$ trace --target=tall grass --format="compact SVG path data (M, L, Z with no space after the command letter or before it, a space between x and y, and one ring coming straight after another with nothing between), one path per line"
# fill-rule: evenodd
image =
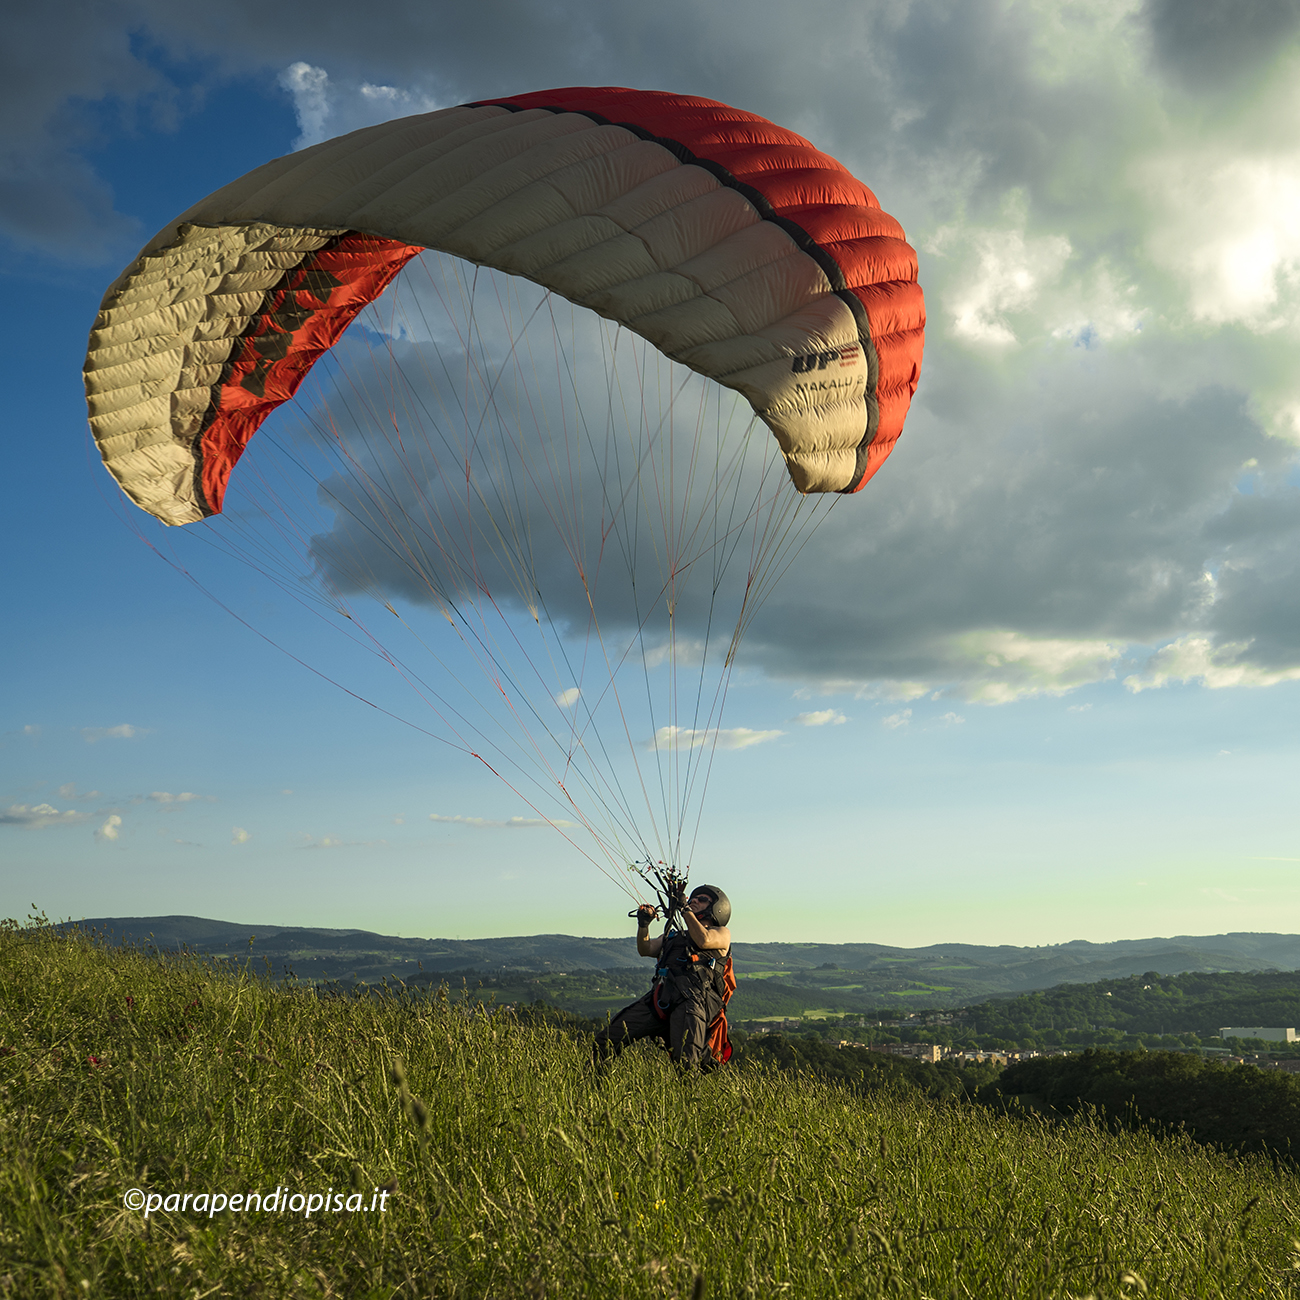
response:
M587 1045L564 1033L393 989L390 996L323 998L182 958L103 949L86 936L10 925L0 937L0 1289L14 1296L665 1297L1291 1295L1299 1184L1259 1159L1234 1159L1182 1142L1108 1132L1085 1121L1057 1127L900 1094L853 1097L831 1086L750 1067L683 1081L659 1051L630 1051L601 1082L589 1073ZM271 1192L279 1185L290 1193L351 1195L367 1207L387 1189L386 1212L140 1212L126 1208L123 1195Z

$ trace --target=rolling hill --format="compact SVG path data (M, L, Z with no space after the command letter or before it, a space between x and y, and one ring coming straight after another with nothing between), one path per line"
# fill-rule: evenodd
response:
M883 944L735 943L735 962L742 984L761 980L769 987L754 990L755 1014L794 1014L805 1007L952 1007L1066 984L1088 984L1156 971L1163 975L1197 972L1300 970L1300 934L1231 933L1093 943L1085 940L1035 947L942 943L912 949ZM88 918L74 923L117 941L172 949L185 947L226 960L252 960L277 977L374 983L388 975L410 980L423 974L474 971L495 976L531 973L569 979L609 972L619 975L617 996L637 984L635 969L648 974L648 965L636 955L633 936L602 938L552 934L463 940L386 936L363 930L238 923L188 916Z

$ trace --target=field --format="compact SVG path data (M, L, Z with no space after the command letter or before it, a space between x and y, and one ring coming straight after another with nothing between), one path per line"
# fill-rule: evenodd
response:
M654 1297L1294 1296L1300 1179L1260 1158L1235 1159L1185 1141L1002 1115L987 1108L883 1091L864 1096L753 1066L682 1080L659 1051L631 1052L601 1081L591 1075L585 1041L567 1032L391 986L384 994L330 998L184 958L100 948L86 936L11 925L0 936L0 1294L25 1296ZM227 1198L278 1192L287 1208L231 1208Z

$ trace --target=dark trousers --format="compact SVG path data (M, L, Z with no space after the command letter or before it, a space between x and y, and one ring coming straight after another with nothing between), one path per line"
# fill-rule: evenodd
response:
M707 1068L714 1063L707 1046L707 1021L704 1006L693 1000L684 1000L671 1007L665 1019L661 1019L653 1006L651 993L620 1011L607 1026L595 1035L593 1054L595 1060L602 1061L615 1057L623 1048L640 1039L658 1037L668 1044L673 1061L686 1066L700 1065Z

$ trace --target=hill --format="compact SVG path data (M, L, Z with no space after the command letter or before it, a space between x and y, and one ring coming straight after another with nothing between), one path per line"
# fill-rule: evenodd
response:
M424 993L319 995L215 962L94 945L78 935L0 927L0 1205L5 1293L25 1297L200 1295L367 1296L801 1297L1175 1295L1292 1296L1295 1179L1259 1155L1233 1159L1184 1139L1006 1116L939 1087L942 1100L871 1083L898 1071L868 1059L836 1085L791 1070L839 1065L839 1055L788 1042L761 1047L771 1058L683 1080L654 1048L629 1051L601 1082L590 1072L589 1041L550 1022L492 1014Z
M739 977L777 982L758 1001L769 1007L758 1015L797 1014L804 1009L860 1011L883 1007L953 1007L1066 983L1082 984L1121 979L1150 970L1162 973L1287 970L1300 969L1300 935L1232 933L1094 943L1083 940L1041 947L990 946L946 943L911 949L882 944L737 943L734 950ZM91 918L77 923L120 939L171 949L185 947L229 959L253 959L278 978L291 971L300 979L376 982L389 975L408 980L424 972L474 971L482 973L531 972L572 975L644 967L631 937L597 938L562 935L537 935L467 940L403 938L361 930L236 923L187 916Z

